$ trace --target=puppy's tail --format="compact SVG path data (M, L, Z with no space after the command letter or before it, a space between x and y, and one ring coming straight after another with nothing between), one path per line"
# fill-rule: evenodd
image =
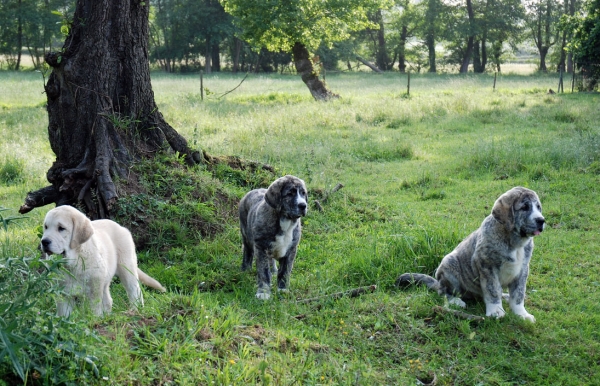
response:
M398 287L407 287L414 284L424 284L430 289L435 291L439 291L439 282L434 278L428 275L415 273L405 273L400 276L396 281L395 285Z
M137 270L139 281L144 284L161 292L166 292L166 290L159 282L142 271L138 268Z

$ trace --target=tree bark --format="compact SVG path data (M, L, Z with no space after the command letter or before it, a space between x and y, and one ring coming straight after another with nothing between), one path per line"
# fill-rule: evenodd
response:
M467 10L469 21L470 28L469 35L467 38L467 43L459 73L467 73L470 61L473 54L474 42L474 24L475 22L474 17L474 13L473 9L472 0L467 0Z
M137 158L153 156L156 152L170 148L183 156L189 165L202 162L202 154L189 148L186 140L166 122L156 106L150 80L148 56L148 23L149 7L147 1L135 0L124 2L117 0L79 0L77 4L72 25L61 52L47 54L45 60L53 70L45 87L49 122L48 129L50 145L57 158L46 174L51 186L29 193L19 212L25 213L36 207L51 203L64 204L84 203L91 218L110 217L112 207L119 196L113 179L118 177L126 180L129 176L129 167Z
M404 73L406 72L406 43L408 35L408 27L404 25L403 25L401 29L400 41L399 52L399 56L398 60L399 60L398 66L399 72Z
M383 19L382 11L379 9L377 12L377 19L379 24L379 28L377 32L377 39L378 45L376 63L379 68L384 71L388 70L388 65L389 59L387 53L386 43L385 36L385 29Z
M375 65L372 63L357 55L356 54L356 59L360 62L368 67L372 70L378 73L383 73L383 71Z
M242 42L238 38L234 37L234 49L233 62L233 66L232 71L236 74L239 70L239 59L241 50Z
M293 59L297 73L300 74L303 81L305 83L314 99L320 101L328 100L336 98L339 98L339 95L332 93L319 78L314 68L307 49L302 43L296 42L293 47L292 50Z

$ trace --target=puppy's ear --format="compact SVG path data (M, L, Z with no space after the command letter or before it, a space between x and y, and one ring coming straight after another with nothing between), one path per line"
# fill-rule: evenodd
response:
M274 181L269 187L265 195L265 200L267 204L279 212L282 208L282 202L281 191L284 185L285 179L287 177L281 177Z
M71 249L75 249L85 242L90 239L94 232L91 222L86 216L79 212L73 214L72 218L73 222L73 229L71 237L70 246Z
M492 212L492 216L499 222L504 225L507 231L512 231L514 227L514 210L513 205L517 197L518 193L515 189L512 189L507 192L501 195L496 201L493 207Z

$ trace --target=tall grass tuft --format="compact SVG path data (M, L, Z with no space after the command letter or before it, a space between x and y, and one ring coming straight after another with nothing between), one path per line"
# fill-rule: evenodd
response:
M16 183L21 181L23 179L23 175L25 164L22 160L14 158L5 157L4 160L0 161L0 182L6 184Z
M5 380L10 379L10 374L19 378L25 383L36 382L47 384L64 384L89 383L92 379L100 376L99 360L93 353L100 341L99 337L84 324L57 317L48 310L47 300L59 294L60 290L55 279L62 263L61 259L42 260L30 257L14 257L8 239L2 244L0 264L0 373Z

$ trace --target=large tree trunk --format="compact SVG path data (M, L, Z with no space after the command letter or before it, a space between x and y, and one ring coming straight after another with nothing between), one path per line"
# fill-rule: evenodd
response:
M85 203L91 218L110 217L112 206L118 197L113 178L127 179L132 161L170 147L181 154L189 165L202 162L202 154L189 148L186 140L167 123L157 108L151 86L148 57L148 26L149 2L140 0L124 1L116 0L78 0L70 32L65 41L62 52L47 54L45 60L53 69L45 88L49 121L48 132L51 147L57 158L46 174L51 186L29 193L19 212L25 213L36 207L51 203L66 204Z
M332 93L319 78L315 71L307 49L302 43L296 42L293 47L292 50L293 59L297 73L300 74L303 81L305 83L314 99L319 101L322 100L329 100L335 98L339 98L339 95Z

